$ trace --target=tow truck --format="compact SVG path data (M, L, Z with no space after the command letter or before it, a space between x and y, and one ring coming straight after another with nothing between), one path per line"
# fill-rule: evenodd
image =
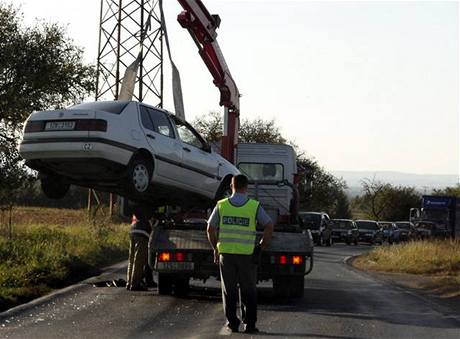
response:
M224 128L221 146L221 153L224 158L233 163L250 179L249 196L259 200L275 222L273 238L268 248L262 253L258 270L258 281L272 280L275 297L303 297L305 276L313 270L313 243L310 231L301 227L298 223L298 203L296 154L290 145L255 144L238 144L239 117L240 111L240 93L227 65L217 41L217 30L221 21L219 15L211 15L201 0L178 0L183 9L177 18L182 27L188 30L198 49L199 54L203 60L220 92L220 105L224 107ZM149 264L154 271L158 272L158 288L160 294L169 294L182 295L188 292L191 278L205 280L211 277L219 277L218 265L213 263L213 252L207 238L206 229L206 221L209 211L182 210L178 213L171 213L171 208L167 207L149 242ZM258 237L261 238L262 230L258 229Z

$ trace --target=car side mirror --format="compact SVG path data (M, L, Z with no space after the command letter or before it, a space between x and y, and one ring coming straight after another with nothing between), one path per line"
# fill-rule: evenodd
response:
M211 145L207 143L205 143L202 148L203 150L204 151L210 153L212 152Z

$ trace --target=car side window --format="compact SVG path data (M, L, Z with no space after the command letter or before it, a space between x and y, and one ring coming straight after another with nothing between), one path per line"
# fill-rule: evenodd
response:
M154 131L154 128L152 120L150 117L146 107L142 106L140 106L141 120L143 126L148 129Z
M160 111L143 106L139 109L141 110L141 120L144 127L148 129L168 137L174 138L174 134L173 129L171 123L166 114Z
M176 121L176 125L179 136L180 139L185 143L189 144L198 148L203 148L203 144L196 134L186 125L179 121Z

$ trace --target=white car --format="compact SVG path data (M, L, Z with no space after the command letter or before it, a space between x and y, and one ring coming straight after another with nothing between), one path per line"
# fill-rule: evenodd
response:
M228 194L230 180L232 176L240 173L235 166L213 151L200 135L186 122L164 110L134 101L105 101L79 104L66 109L31 113L25 124L24 135L19 150L27 165L40 173L42 189L48 197L56 199L62 198L67 192L71 184L119 194L134 200L147 201L155 205L180 204L195 206L207 204Z

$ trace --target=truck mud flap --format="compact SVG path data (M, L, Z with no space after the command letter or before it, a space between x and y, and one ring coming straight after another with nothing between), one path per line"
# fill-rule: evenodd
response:
M314 264L313 253L309 256L310 261L309 259L309 268L305 271L304 276L308 275L309 274L310 274L313 269Z

